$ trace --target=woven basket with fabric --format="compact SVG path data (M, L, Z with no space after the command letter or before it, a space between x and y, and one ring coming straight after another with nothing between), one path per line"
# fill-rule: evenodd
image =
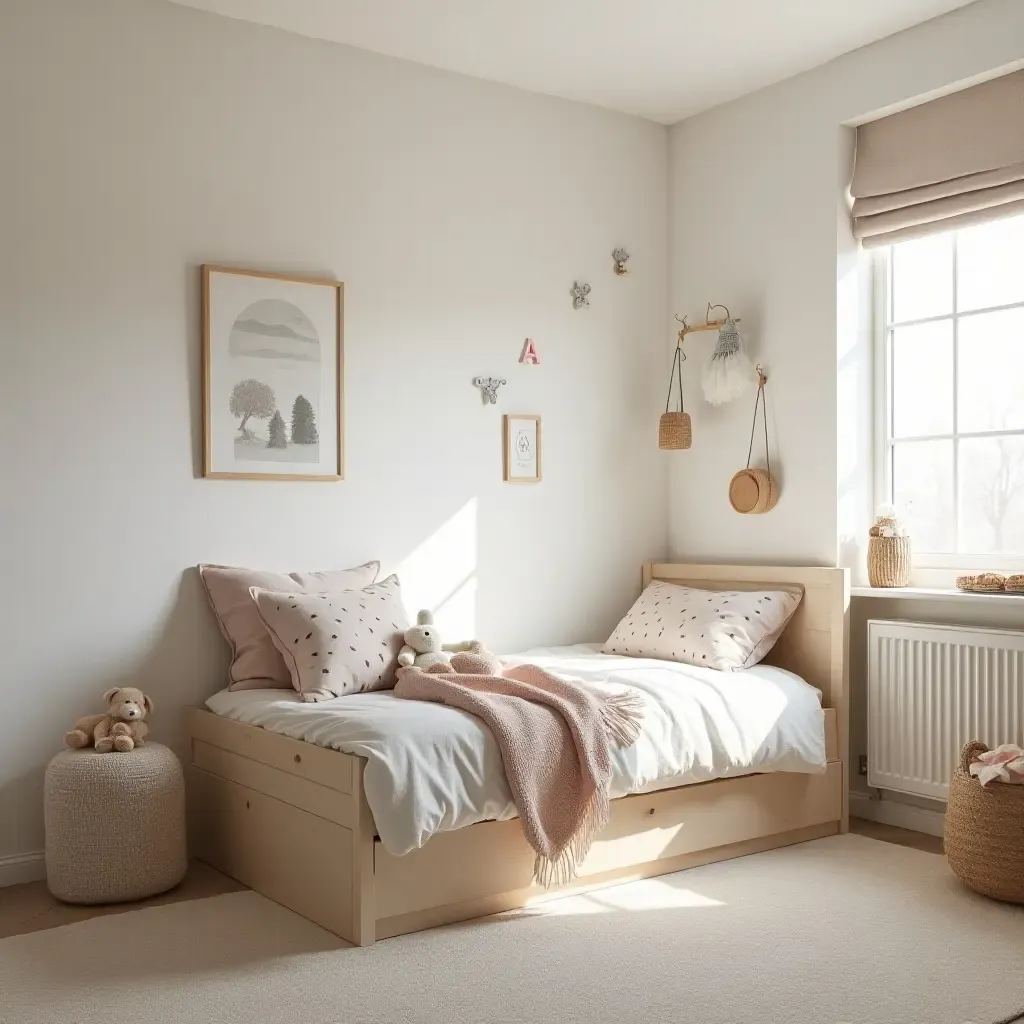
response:
M910 537L870 537L868 543L867 564L870 586L882 588L904 587L908 586L911 564L911 546Z
M1024 574L1015 574L1007 577L1004 589L1009 593L1024 593Z
M945 822L945 852L951 868L964 883L978 892L995 899L1016 903L1024 902L1024 786L992 781L985 789L968 771L975 757L989 749L985 744L972 740L961 751L960 762L951 780Z

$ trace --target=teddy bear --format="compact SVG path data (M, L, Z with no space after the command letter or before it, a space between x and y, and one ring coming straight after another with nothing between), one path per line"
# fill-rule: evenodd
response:
M121 688L115 687L104 692L103 698L108 704L108 713L100 715L90 715L79 718L64 738L65 745L72 749L79 749L93 745L97 752L104 753L112 750L126 752L144 744L149 728L144 719L153 709L153 701L139 689L130 687Z
M433 624L433 617L429 610L421 610L417 617L417 625L408 628L403 636L405 642L398 655L398 664L403 667L413 666L428 671L450 671L451 654L461 652L481 653L484 647L480 641L474 640L451 644L443 644L439 632Z

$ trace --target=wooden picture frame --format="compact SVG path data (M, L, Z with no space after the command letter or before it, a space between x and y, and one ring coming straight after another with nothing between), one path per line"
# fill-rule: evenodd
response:
M539 483L542 479L542 443L541 420L540 415L524 414L505 414L503 418L503 478L506 482L517 483Z
M203 477L215 479L339 481L344 475L344 283L334 280L204 264L201 269L203 454Z

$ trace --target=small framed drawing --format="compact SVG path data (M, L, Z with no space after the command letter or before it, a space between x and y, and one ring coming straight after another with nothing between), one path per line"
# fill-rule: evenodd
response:
M245 479L340 480L343 475L343 283L333 281L206 265L202 266L203 425L204 477Z
M541 420L539 416L520 414L505 414L504 419L504 480L508 482L520 482L535 483L541 481Z

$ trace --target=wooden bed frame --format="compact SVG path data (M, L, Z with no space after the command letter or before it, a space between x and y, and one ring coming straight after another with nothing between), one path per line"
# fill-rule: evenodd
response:
M578 880L568 887L544 891L532 883L534 853L522 835L519 820L484 822L434 836L421 848L399 858L388 853L377 838L362 784L364 759L222 718L202 709L188 709L191 750L189 773L190 837L195 855L260 893L356 944L523 906L532 901L669 872L846 831L848 819L847 622L850 586L846 569L679 564L645 565L642 584L662 580L713 589L761 589L766 584L800 584L805 593L799 609L766 661L793 670L821 690L826 711L827 772L821 776L786 773L753 774L613 800L610 821L583 864Z

